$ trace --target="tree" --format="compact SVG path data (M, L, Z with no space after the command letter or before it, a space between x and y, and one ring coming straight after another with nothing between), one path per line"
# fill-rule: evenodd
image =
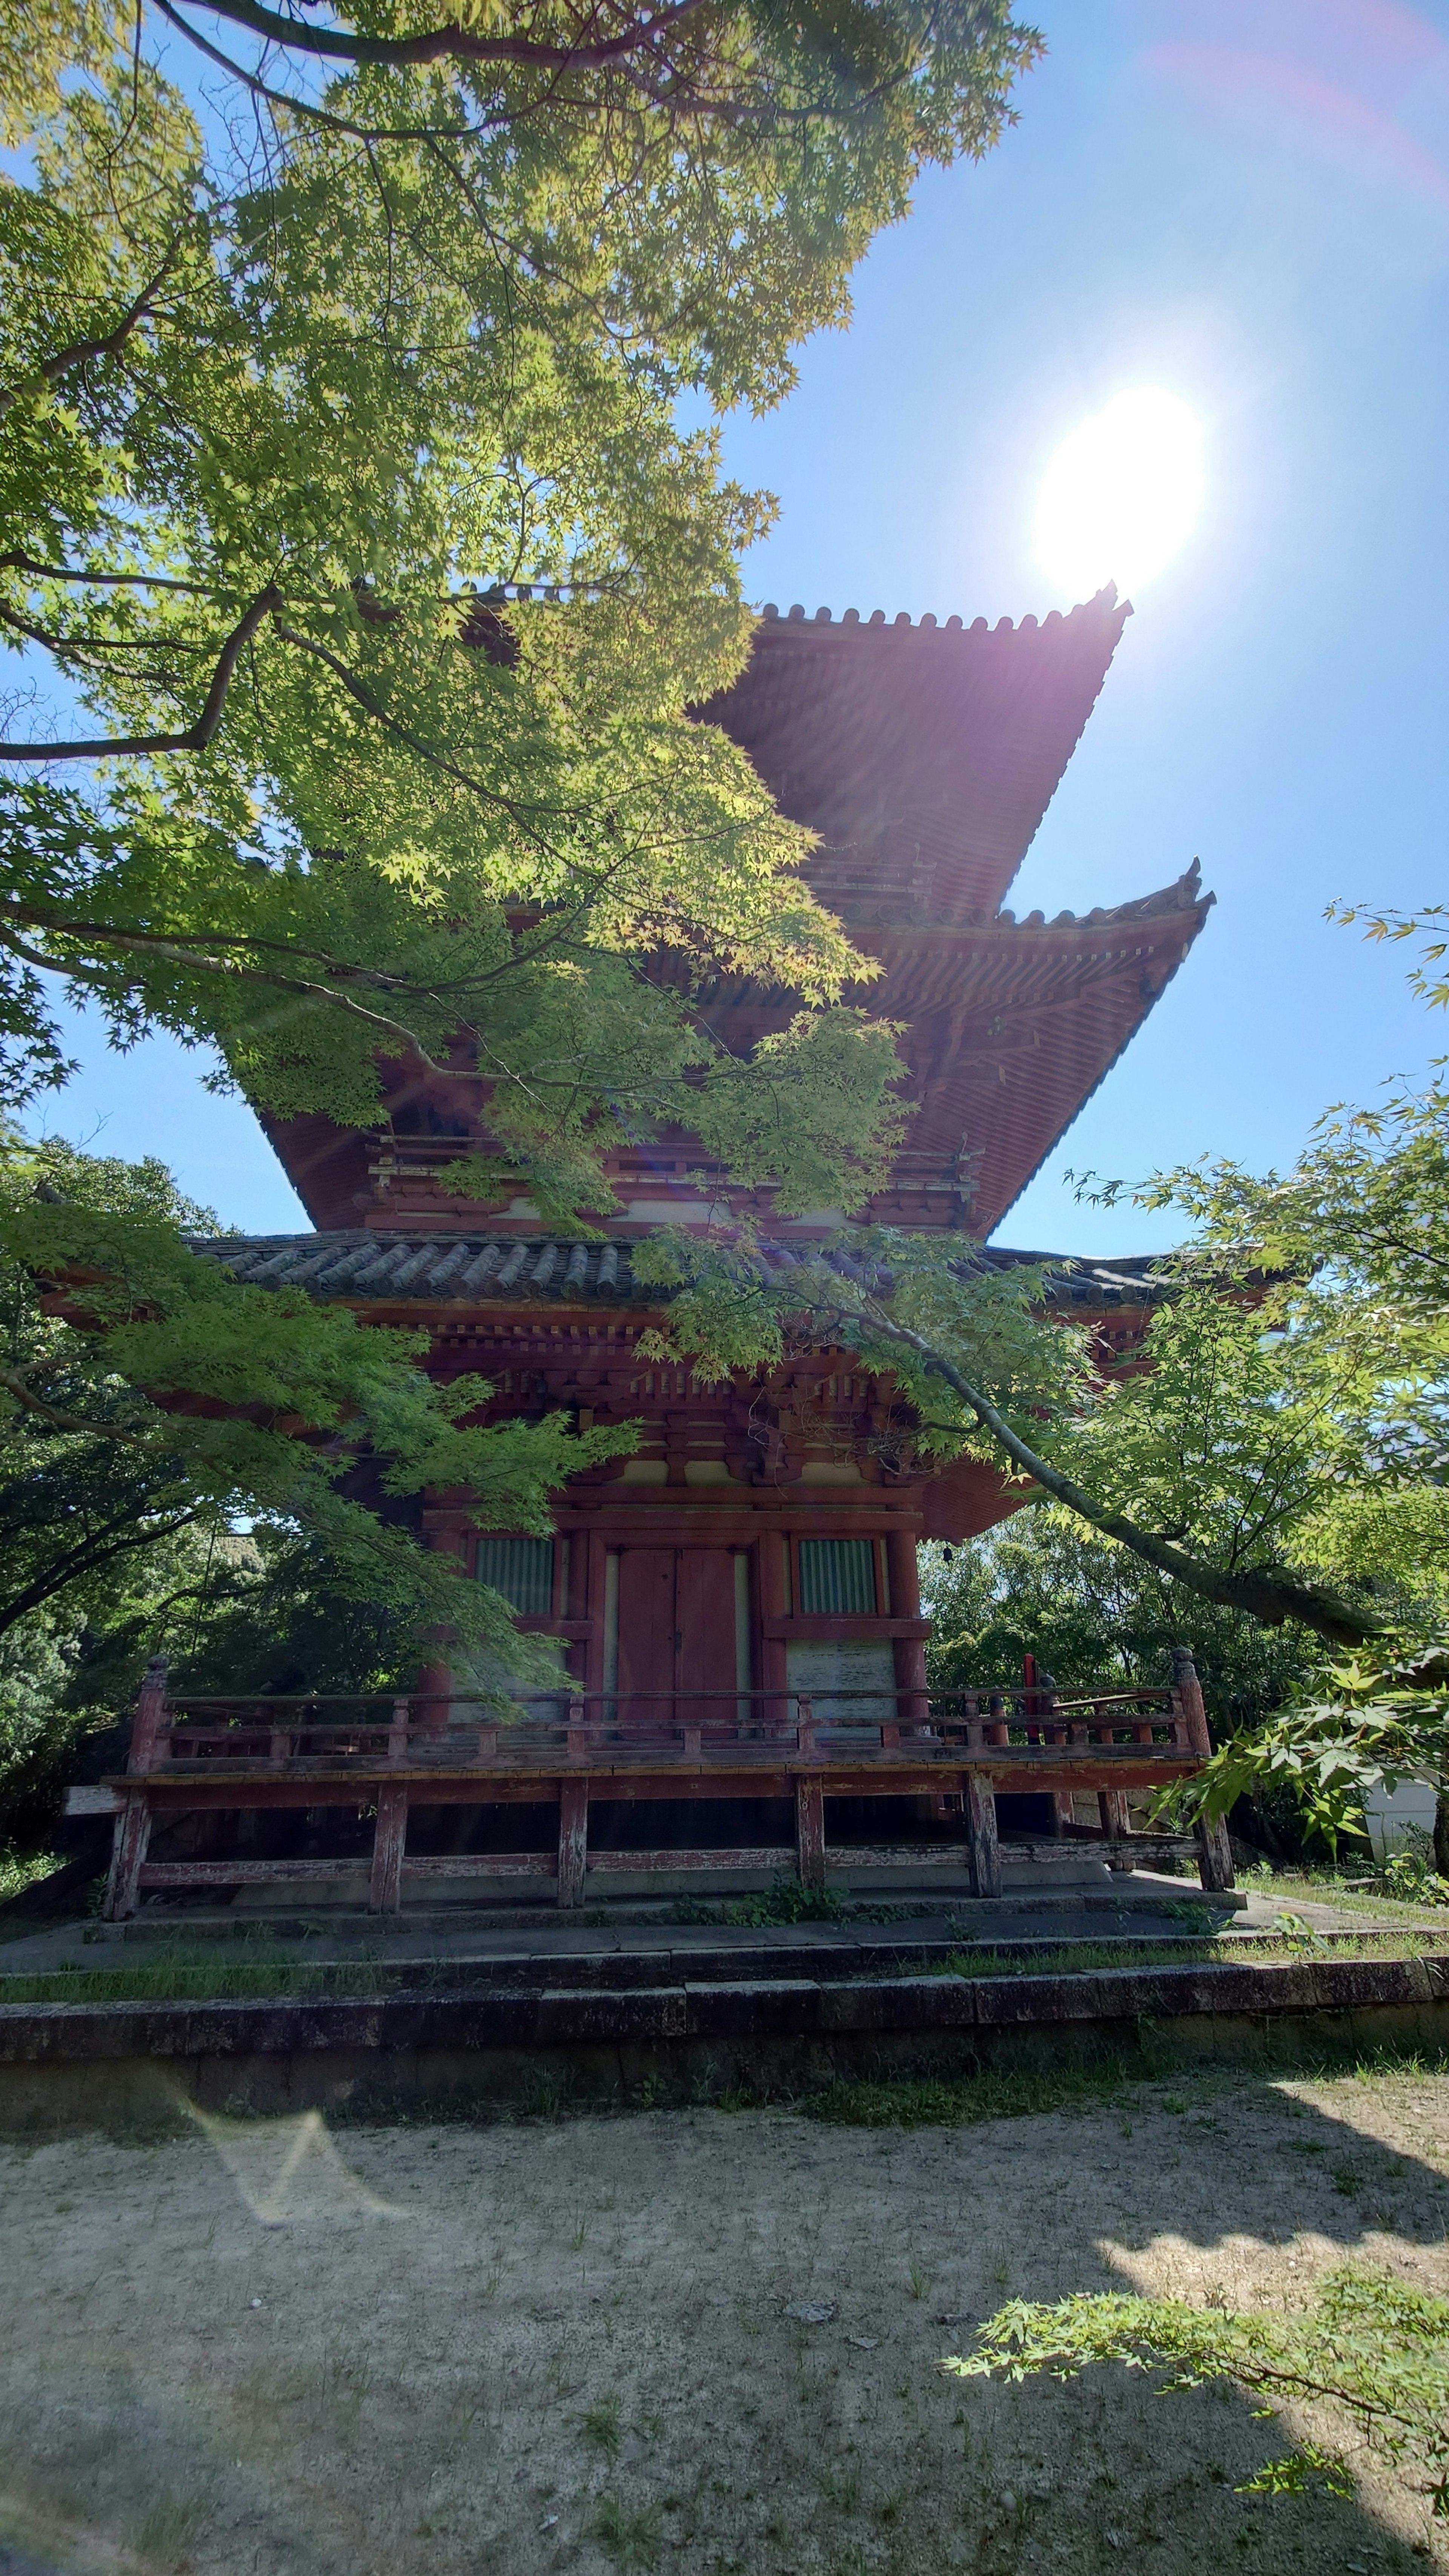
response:
M633 16L555 4L428 23L386 1L356 22L229 7L220 44L172 0L5 0L0 88L25 175L0 184L0 625L20 658L0 810L0 1015L15 1102L66 1074L44 978L54 969L100 1008L119 1043L154 1025L206 1043L258 1104L366 1124L385 1118L377 1059L441 1064L480 1101L492 1147L469 1187L530 1185L552 1214L610 1204L600 1165L609 1143L676 1119L759 1162L767 1136L788 1201L820 1183L853 1205L878 1175L897 1129L893 1033L839 997L872 974L799 881L808 838L780 817L739 751L684 711L730 681L749 646L737 561L771 506L720 479L715 433L678 427L679 396L767 405L789 386L794 342L846 313L848 271L878 227L903 212L918 169L988 148L1038 42L995 0L878 0L790 19L694 0ZM810 1014L794 1030L795 1116L775 1114L779 1064L726 1058L696 1004L699 976L738 969L798 991ZM678 953L681 990L640 966L660 946Z
M1244 1614L1207 1603L1054 1505L1042 1501L1018 1511L999 1528L961 1546L927 1548L922 1567L923 1606L934 1623L926 1663L933 1688L992 1687L1018 1670L1028 1651L1064 1692L1099 1688L1115 1673L1124 1685L1171 1678L1173 1648L1190 1642L1215 1743L1257 1725L1318 1667L1322 1648L1302 1626L1267 1627ZM1296 1799L1265 1796L1261 1782L1254 1791L1248 1839L1296 1849L1302 1833Z
M238 1516L260 1516L300 1531L325 1552L336 1588L391 1612L404 1635L438 1622L522 1670L530 1655L500 1597L415 1541L418 1499L427 1488L466 1486L481 1527L549 1529L549 1496L576 1471L631 1444L629 1432L579 1431L563 1414L483 1428L473 1420L490 1389L473 1376L437 1386L418 1365L429 1336L363 1325L351 1311L294 1294L248 1289L191 1249L182 1227L207 1214L180 1202L160 1166L104 1162L53 1143L12 1158L9 1187L0 1197L0 1258L8 1274L12 1357L0 1376L0 1527L6 1538L0 1633L62 1603L71 1622L86 1615L123 1568L187 1529L225 1529ZM38 1310L34 1283L48 1281L60 1316Z

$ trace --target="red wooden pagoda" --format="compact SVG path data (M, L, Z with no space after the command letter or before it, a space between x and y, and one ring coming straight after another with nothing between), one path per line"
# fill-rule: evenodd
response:
M363 1873L379 1910L438 1898L713 1889L792 1864L810 1881L997 1889L1006 1871L1126 1860L1127 1793L1190 1771L1208 1741L1190 1662L1169 1689L1060 1702L1045 1678L990 1693L927 1694L917 1544L979 1533L1007 1509L996 1473L975 1463L937 1469L914 1454L909 1415L848 1353L819 1349L764 1377L711 1386L634 1354L659 1307L632 1280L631 1246L661 1224L705 1223L718 1203L703 1149L683 1131L612 1158L619 1209L591 1241L558 1238L526 1196L474 1206L443 1187L449 1165L483 1143L476 1085L391 1064L385 1126L368 1135L305 1117L267 1129L318 1232L208 1246L249 1283L301 1283L382 1323L428 1326L435 1373L479 1372L493 1383L492 1418L569 1406L583 1423L638 1422L637 1453L571 1479L547 1541L477 1531L463 1492L432 1497L424 1529L510 1598L524 1627L558 1639L559 1687L506 1721L440 1664L393 1706L168 1702L159 1675L149 1687L119 1819L111 1910L169 1890L349 1886ZM812 887L884 970L869 1003L902 1024L917 1116L871 1220L988 1236L1134 1034L1201 928L1208 905L1193 870L1159 892L1107 910L1018 920L1001 906L1091 710L1128 612L1109 591L1068 614L1001 624L765 615L740 682L699 712L745 747L786 813L819 833ZM1052 1296L1119 1349L1141 1336L1152 1292L1149 1262L1062 1264ZM789 1019L793 996L740 981L711 994L710 1023L738 1051ZM840 1221L834 1211L771 1225L768 1192L746 1202L719 1174L719 1196L763 1221L777 1263Z

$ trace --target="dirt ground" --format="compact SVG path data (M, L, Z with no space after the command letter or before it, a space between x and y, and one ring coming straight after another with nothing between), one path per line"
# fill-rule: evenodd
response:
M0 2152L0 2576L194 2570L205 2576L528 2576L654 2566L726 2576L1004 2576L1007 2570L1300 2570L1323 2576L1449 2564L1413 2495L1371 2476L1357 2503L1238 2497L1233 2486L1306 2427L1260 2421L1233 2391L1158 2398L1139 2374L1104 2369L1070 2386L961 2384L935 2369L1003 2299L1117 2284L1297 2304L1319 2271L1352 2254L1449 2293L1449 2078L1407 2074L1313 2082L1222 2074L1132 2086L1081 2112L909 2131L829 2127L786 2111L679 2111L496 2126L327 2130L311 2117L201 2126L184 2140L129 2146L91 2137Z

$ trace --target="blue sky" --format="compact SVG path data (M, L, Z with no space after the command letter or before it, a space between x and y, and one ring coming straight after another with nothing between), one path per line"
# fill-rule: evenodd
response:
M1054 0L1036 13L1051 50L1019 91L1020 122L986 163L928 179L910 219L881 240L858 276L853 326L804 350L798 390L776 415L727 425L730 469L780 496L779 526L747 563L754 598L994 619L1068 605L1033 562L1032 518L1042 471L1062 437L1124 387L1158 384L1188 399L1207 428L1207 504L1179 560L1140 595L1097 709L1010 899L1018 913L1111 903L1167 883L1197 854L1219 901L1200 942L1132 1048L1001 1229L1002 1240L1085 1252L1157 1247L1171 1238L1164 1219L1079 1206L1061 1176L1068 1165L1128 1177L1208 1151L1262 1166L1292 1156L1320 1108L1422 1070L1449 1032L1407 996L1403 951L1374 949L1321 917L1333 898L1412 907L1446 894L1449 347L1449 10L1343 0ZM159 1043L117 1060L77 1024L85 1067L48 1122L107 1153L156 1152L230 1224L261 1231L306 1223L250 1112L202 1090L197 1060Z

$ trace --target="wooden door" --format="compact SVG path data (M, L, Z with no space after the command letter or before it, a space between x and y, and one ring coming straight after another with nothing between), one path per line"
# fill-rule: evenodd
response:
M625 1547L619 1554L617 1685L625 1721L647 1726L669 1721L672 1714L670 1700L675 1687L675 1549Z
M626 1547L619 1552L617 1686L623 1720L647 1728L659 1722L696 1724L734 1717L730 1697L692 1698L690 1693L731 1693L736 1680L734 1555L729 1549L696 1547L673 1549Z
M732 1690L736 1681L735 1602L735 1556L728 1548L679 1549L676 1558L677 1691L681 1694L678 1710L679 1722L689 1724L733 1722L735 1711L733 1700L714 1696L689 1700L691 1691L718 1693Z

